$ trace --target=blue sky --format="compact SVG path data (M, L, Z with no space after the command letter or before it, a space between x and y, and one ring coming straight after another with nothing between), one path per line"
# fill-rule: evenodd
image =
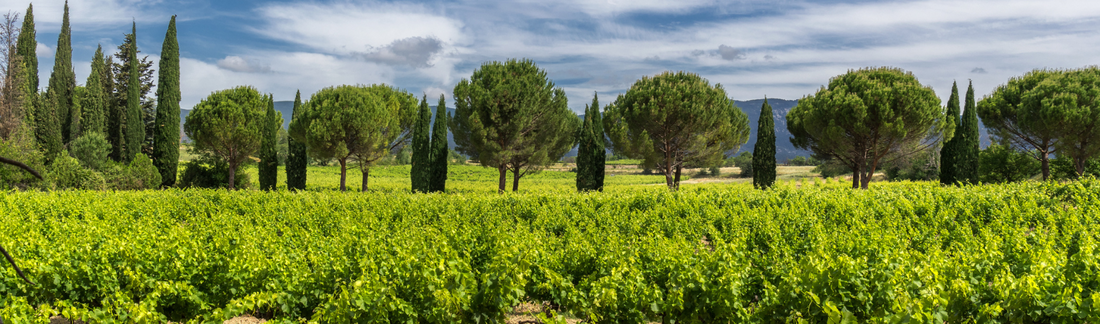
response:
M113 53L134 20L137 24L139 49L156 63L170 16L178 15L178 34L182 55L182 108L190 108L212 91L249 84L282 100L293 100L295 90L301 90L304 98L324 87L343 84L387 83L434 98L449 91L483 62L513 58L532 58L569 95L571 108L579 112L597 91L605 105L639 78L669 70L689 70L725 87L734 99L745 100L764 97L796 99L815 91L833 76L866 66L896 66L910 71L945 99L954 79L963 87L972 79L979 98L1013 77L1037 68L1074 68L1096 64L1100 47L1100 0L1037 1L1009 0L827 1L598 0L422 1L74 0L70 5L73 30L74 66L80 84L87 78L91 57L98 43ZM35 1L42 86L47 84L61 21L63 1ZM22 12L28 7L25 1L1 0L0 12Z

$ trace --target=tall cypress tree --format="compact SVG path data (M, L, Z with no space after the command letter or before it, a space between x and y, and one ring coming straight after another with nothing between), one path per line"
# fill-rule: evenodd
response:
M578 191L602 191L606 158L601 113L599 109L598 94L594 94L593 102L585 107L585 117L577 136L578 146L578 154L576 159L577 171L576 185Z
M432 136L430 146L430 158L431 156L429 183L428 188L429 192L444 192L447 178L449 153L447 137L447 126L449 121L449 117L446 108L444 95L441 94L439 100L436 110L434 123L432 129Z
M429 125L431 117L431 112L425 94L420 105L418 116L413 129L412 148L412 163L411 172L412 190L415 192L427 192L429 188L430 166L431 158Z
M261 190L274 190L277 184L278 162L277 143L278 131L282 121L281 114L274 109L273 96L269 95L267 99L267 106L264 127L261 137L261 144L259 154L260 161L258 167L258 176Z
M960 125L955 134L956 137L961 137L959 142L956 166L956 176L958 181L973 184L979 182L979 152L980 138L978 126L978 119L976 111L973 85L971 81L966 94L965 104Z
M73 95L75 84L75 74L72 67L71 31L69 21L69 9L66 1L64 7L63 22L56 49L54 65L49 82L47 93L51 107L57 117L59 132L56 134L61 136L60 142L64 144L72 140L73 118L72 108L73 104Z
M286 169L287 188L290 190L304 190L306 186L306 180L308 160L305 143L297 141L294 136L288 136L288 154L285 167ZM298 118L300 111L301 101L300 90L296 94L291 119ZM288 134L296 131L293 127L297 124L291 123L292 129L288 130Z
M38 95L39 83L36 34L33 11L33 4L31 4L26 11L21 29L17 39L16 50L16 54L20 59L23 65L22 73L25 73L23 80L25 83L23 106L24 122L30 130L35 131L37 128L35 124L38 104Z
M757 139L753 153L753 179L754 187L763 190L769 188L774 184L776 177L776 137L772 109L765 96L765 98L758 121Z
M106 134L106 121L107 97L103 89L104 84L101 79L104 74L103 70L108 68L105 63L101 47L98 47L91 64L91 72L88 77L85 85L86 89L82 102L81 118L82 134L95 133Z
M179 48L176 35L176 16L172 15L162 47L161 55L158 67L158 77L156 119L154 129L153 163L160 172L162 179L162 186L172 186L176 183L179 155L180 133L180 108L179 103L181 99L180 86Z
M947 104L947 111L946 115L947 121L947 125L952 131L954 135L949 140L945 141L941 150L940 165L940 180L941 184L955 184L959 182L957 166L961 136L957 129L960 127L960 118L959 99L957 83L953 81L952 92Z
M128 80L126 98L125 150L122 159L127 162L131 161L137 154L141 152L141 147L145 139L145 126L142 113L140 101L140 86L139 75L140 71L138 66L136 34L136 22L132 27L132 32L135 40L131 45L131 49L129 56L131 61Z

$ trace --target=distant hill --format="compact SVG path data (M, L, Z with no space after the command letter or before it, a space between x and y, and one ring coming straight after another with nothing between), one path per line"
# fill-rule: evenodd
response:
M786 126L786 114L797 105L797 100L789 100L769 98L768 102L773 107L773 115L776 133L776 160L782 162L797 156L809 156L811 152L796 148L790 141L791 135ZM735 100L735 105L748 115L751 133L748 142L740 147L737 153L744 152L752 152L756 141L758 120L764 99L756 99L744 101ZM275 109L281 112L284 120L283 127L288 129L293 109L293 101L276 101ZM981 144L983 148L991 143L989 135L984 126L980 124ZM181 109L180 120L181 138L187 142L186 135L182 135L183 124L190 110ZM450 148L454 148L453 135L448 132L448 144ZM566 156L576 156L578 148L574 147ZM433 115L432 119L434 122L436 106L430 106ZM454 108L448 108L448 113L454 115ZM579 116L584 119L584 114Z

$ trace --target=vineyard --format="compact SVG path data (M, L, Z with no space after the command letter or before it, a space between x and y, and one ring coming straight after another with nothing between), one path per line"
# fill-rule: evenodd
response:
M95 323L219 322L244 313L281 322L356 323L500 323L520 303L547 304L547 311L536 314L543 322L662 323L888 322L983 323L1100 323L1100 182L1093 180L1064 184L1030 182L957 188L930 183L876 183L868 190L849 190L846 183L806 184L797 189L782 182L773 190L759 192L746 185L701 185L670 193L659 186L599 194L397 194L389 193L169 191L120 192L9 192L0 197L0 240L38 285L25 284L8 265L0 269L0 317L19 323L47 323L53 314Z

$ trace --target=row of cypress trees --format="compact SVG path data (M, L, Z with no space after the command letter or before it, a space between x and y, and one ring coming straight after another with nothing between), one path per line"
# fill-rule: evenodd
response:
M598 94L594 94L592 103L586 106L584 120L577 136L578 146L578 154L576 158L577 173L576 178L577 191L602 191L604 184L606 157L606 147L602 117L598 100Z
M952 92L947 105L947 116L950 124L955 125L953 136L943 144L941 149L940 172L940 183L952 185L968 183L977 183L979 179L979 135L977 111L975 106L974 91L971 81L966 94L965 104L960 121L959 100L957 83L953 83Z
M425 95L422 100L419 108L418 117L413 129L412 150L412 166L411 171L412 191L417 192L444 192L447 175L449 151L447 144L447 132L449 116L446 109L444 96L440 95L436 110L434 122L431 127L430 136L428 124L432 121L432 115Z
M141 62L137 59L136 36L136 22L121 49L125 56L123 73L128 74L126 84L114 84L110 58L105 59L101 47L97 49L92 61L91 72L83 88L77 87L72 62L71 33L68 4L66 0L61 30L56 48L54 66L44 95L38 92L39 83L36 34L32 4L28 6L17 41L15 54L23 64L24 81L24 124L33 132L39 149L50 164L63 150L66 145L82 135L95 132L106 135L112 147L112 157L118 161L129 162L141 151L147 136L141 102ZM175 185L179 151L179 50L176 35L175 16L172 16L164 41L159 68L156 116L151 157L162 176L163 186ZM120 100L112 100L114 90L125 90Z

